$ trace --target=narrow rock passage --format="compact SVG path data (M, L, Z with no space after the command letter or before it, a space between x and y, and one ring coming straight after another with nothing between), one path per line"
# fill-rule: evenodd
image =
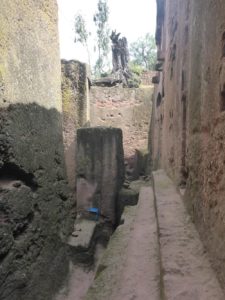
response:
M70 297L59 299L111 300L225 300L224 295L209 261L198 234L185 208L183 201L172 183L162 169L153 173L154 190L149 186L141 188L137 206L126 206L122 218L125 222L118 227L112 236L106 250L101 259L93 282L86 295L82 294L80 299L76 293L76 286Z
M88 300L141 300L158 300L160 296L159 263L159 252L157 238L157 226L154 207L154 198L152 188L150 187L141 187L138 204L137 206L127 206L122 216L124 219L124 224L119 226L113 235L108 245L106 252L103 256L97 276L88 293L85 299Z
M159 227L161 259L163 271L163 280L165 299L170 300L224 300L225 298L214 273L212 269L197 232L185 208L183 201L173 185L172 181L168 178L162 169L153 173L154 184Z

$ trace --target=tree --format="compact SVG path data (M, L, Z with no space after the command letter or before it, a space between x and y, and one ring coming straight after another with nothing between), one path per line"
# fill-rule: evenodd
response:
M105 61L107 61L107 59L110 47L109 48L110 43L109 34L110 36L110 31L108 25L109 9L108 5L107 0L99 0L98 3L97 7L97 11L94 16L94 22L97 28L97 40L98 58L95 65L95 71L96 75L100 76L104 69L105 65Z
M88 57L88 61L90 68L91 66L90 57L90 53L88 43L88 39L91 34L91 33L87 31L86 24L84 19L82 15L81 14L77 14L75 17L75 22L74 26L75 30L75 37L74 42L77 43L81 43L86 49Z
M156 49L155 38L151 35L148 33L143 37L141 37L135 42L130 45L130 56L131 54L133 64L138 65L143 67L147 70L154 70L154 69L157 59L156 53L157 53Z

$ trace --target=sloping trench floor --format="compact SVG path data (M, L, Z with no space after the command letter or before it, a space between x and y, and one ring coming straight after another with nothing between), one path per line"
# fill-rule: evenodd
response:
M70 297L66 299L103 300L214 300L224 300L225 296L210 265L209 260L200 240L199 236L185 208L183 201L170 180L162 169L153 173L153 186L141 187L138 204L134 206L127 206L122 216L124 223L118 227L112 236L106 249L102 255L95 274L91 274L88 283L91 287L80 298L76 292L76 288L70 292Z

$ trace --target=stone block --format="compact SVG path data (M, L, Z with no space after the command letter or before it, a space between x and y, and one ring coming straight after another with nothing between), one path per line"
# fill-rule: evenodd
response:
M124 159L122 141L122 132L120 128L104 127L95 127L93 128L82 128L77 130L77 207L78 211L84 211L91 207L95 207L99 208L101 216L105 218L113 224L115 223L116 209L116 200L118 192L122 185L124 178Z
M79 250L79 249L84 251L89 249L91 243L92 237L94 233L96 226L97 223L91 220L81 219L79 220L77 220L74 227L74 231L70 237L67 244L74 248Z

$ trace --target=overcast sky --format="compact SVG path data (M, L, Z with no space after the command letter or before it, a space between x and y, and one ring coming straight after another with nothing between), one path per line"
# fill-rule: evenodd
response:
M153 34L155 33L156 13L156 0L108 0L108 3L110 11L110 17L109 24L111 29L121 33L122 36L126 36L129 44L134 41L139 37L142 36L149 32ZM87 24L88 30L95 33L95 29L93 21L93 16L97 9L97 4L98 0L57 0L59 8L59 25L61 58L70 59L77 59L81 61L87 62L87 56L84 49L76 44L74 44L74 16L79 12L85 17Z

